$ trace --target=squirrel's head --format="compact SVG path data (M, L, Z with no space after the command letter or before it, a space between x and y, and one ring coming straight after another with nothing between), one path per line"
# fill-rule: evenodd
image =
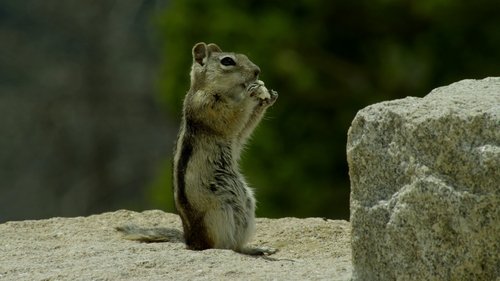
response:
M245 90L248 85L256 81L260 72L259 67L250 61L247 56L240 54L224 52L217 45L212 43L208 44L202 42L195 44L192 50L193 62L191 72L191 90L198 90L202 89L207 90L211 90L219 92L231 92Z

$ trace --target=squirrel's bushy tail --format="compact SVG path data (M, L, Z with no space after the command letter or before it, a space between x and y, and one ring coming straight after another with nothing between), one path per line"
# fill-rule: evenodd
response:
M116 227L115 229L123 234L123 238L130 240L132 240L149 243L158 242L179 242L183 243L184 241L182 232L180 230L172 228L165 228L161 227L155 228L147 228L141 227L134 225L125 225Z

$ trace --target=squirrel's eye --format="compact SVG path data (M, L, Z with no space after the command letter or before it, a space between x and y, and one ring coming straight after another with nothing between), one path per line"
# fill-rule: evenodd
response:
M225 66L227 66L236 65L235 61L230 57L225 57L221 59L220 63Z

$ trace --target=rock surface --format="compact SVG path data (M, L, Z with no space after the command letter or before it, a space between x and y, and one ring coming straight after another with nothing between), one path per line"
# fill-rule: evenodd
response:
M445 87L437 88L424 98L411 97L372 105L358 112L348 133L347 151L351 182L351 210L353 265L353 280L499 280L500 272L500 78L488 78L483 80L464 80Z
M326 220L319 218L298 219L294 218L272 219L257 219L257 232L253 244L278 248L280 252L268 257L255 257L239 254L229 250L214 250L196 251L186 250L183 243L156 243L148 244L125 240L114 230L115 226L131 223L146 227L171 227L181 229L180 220L178 216L160 211L148 211L140 213L125 210L86 217L66 218L54 218L46 220L9 222L0 225L0 280L349 280L351 276L350 225L347 221Z

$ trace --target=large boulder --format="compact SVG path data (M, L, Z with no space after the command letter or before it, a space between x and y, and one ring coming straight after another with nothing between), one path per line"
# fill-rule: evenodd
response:
M352 230L353 280L499 280L500 274L500 78L489 78L482 80L465 80L434 90L423 98L411 97L372 105L358 112L348 133L347 154L351 184L351 216Z

